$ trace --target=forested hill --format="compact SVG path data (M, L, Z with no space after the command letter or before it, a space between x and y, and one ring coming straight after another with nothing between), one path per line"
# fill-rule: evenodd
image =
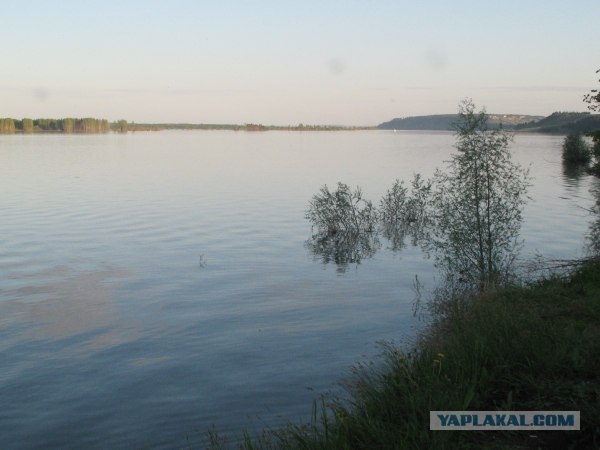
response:
M515 128L517 130L548 133L558 133L562 134L575 133L585 134L600 129L600 114L591 114L588 112L556 112L540 120L517 125Z
M442 115L437 115L417 116L402 118L396 118L390 121L379 124L377 128L385 130L453 130L453 123L457 122L460 117L456 114L446 114ZM513 128L520 124L533 122L542 119L543 116L520 115L510 114L503 115L501 114L489 114L489 119L488 124L492 127L496 128L501 126L504 128Z

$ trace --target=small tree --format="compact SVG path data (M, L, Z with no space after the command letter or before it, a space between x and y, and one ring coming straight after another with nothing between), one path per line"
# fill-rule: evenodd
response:
M381 218L384 224L393 226L403 221L406 213L406 208L408 189L404 186L404 182L398 179L397 178L391 189L389 189L381 200L380 203Z
M496 285L510 274L520 243L518 238L529 181L529 172L512 161L508 146L513 136L502 130L490 130L487 125L488 117L484 110L477 113L471 100L465 100L459 108L459 121L456 125L457 147L458 153L453 155L445 172L437 171L434 178L435 188L432 203L432 224L428 228L428 244L435 252L439 263L450 273L460 275L461 280L480 290L484 290Z
M383 234L392 244L392 250L399 250L405 246L404 242L405 236L410 236L414 246L423 238L423 232L427 225L429 216L432 186L432 180L426 180L419 174L415 174L411 183L411 190L404 186L404 182L397 179L391 189L388 190L380 202L380 212Z
M0 133L14 133L16 129L14 119L10 118L2 118L4 119L0 119Z
M24 133L32 133L34 129L33 120L29 118L23 118L22 121L22 128Z
M338 271L344 272L349 264L360 264L362 259L372 257L381 245L375 232L378 218L378 214L370 201L364 200L360 188L353 191L346 185L338 182L336 191L331 192L327 186L323 186L318 194L314 195L306 212L306 218L310 220L316 232L306 244L313 254L318 257L325 263L334 262L338 267Z
M397 224L408 225L423 225L427 218L428 203L432 186L431 180L426 180L419 174L415 174L411 184L412 190L409 192L407 187L404 186L404 182L397 179L391 189L386 192L380 203L381 218L384 225L393 225Z
M118 120L116 124L116 130L119 132L124 133L128 131L128 123L126 120L122 119L120 120Z

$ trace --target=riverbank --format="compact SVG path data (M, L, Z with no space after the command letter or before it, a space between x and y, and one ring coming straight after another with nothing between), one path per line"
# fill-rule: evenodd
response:
M247 439L244 448L362 449L581 449L600 448L600 259L586 261L567 278L551 278L527 287L502 290L451 304L444 318L431 327L411 353L403 353L391 347L387 349L385 367L379 370L361 369L349 383L350 403L330 402L315 410L311 424L266 433L258 439ZM581 431L525 431L467 432L429 431L429 414L430 410L512 410L581 411ZM213 435L213 448L226 448L226 443Z

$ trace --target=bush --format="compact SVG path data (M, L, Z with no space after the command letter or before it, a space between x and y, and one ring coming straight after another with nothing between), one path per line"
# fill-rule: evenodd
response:
M563 151L562 156L564 161L568 163L581 164L589 164L592 158L592 152L590 147L584 140L581 135L572 133L566 136L563 145Z
M339 181L337 191L331 192L326 185L321 188L320 193L313 196L305 217L310 220L320 233L332 236L338 233L352 233L373 232L378 219L377 213L371 202L363 199L360 187L353 191L346 185Z
M400 224L404 225L421 226L427 221L427 212L432 186L432 181L423 179L420 174L415 174L411 183L413 189L409 192L402 181L396 180L392 188L388 190L380 202L381 219L384 225L396 225Z

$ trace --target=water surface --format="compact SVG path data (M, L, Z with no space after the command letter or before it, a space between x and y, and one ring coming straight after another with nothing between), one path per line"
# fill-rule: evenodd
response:
M397 178L411 179L414 171L430 175L453 152L453 135L446 133L401 132L266 132L174 131L170 132L93 135L0 135L0 439L2 448L169 448L203 444L205 430L212 424L225 433L308 419L313 398L335 388L357 360L377 354L376 341L391 339L409 344L422 323L412 315L414 275L418 274L427 291L434 286L434 264L413 246L394 253L386 240L372 258L344 267L324 263L305 246L312 230L303 215L309 200L323 184L343 183L362 186L365 196L376 201ZM538 252L555 259L581 256L590 218L584 209L592 206L593 177L564 175L560 157L561 137L520 135L513 146L514 158L531 168L534 181L523 227L526 258Z

